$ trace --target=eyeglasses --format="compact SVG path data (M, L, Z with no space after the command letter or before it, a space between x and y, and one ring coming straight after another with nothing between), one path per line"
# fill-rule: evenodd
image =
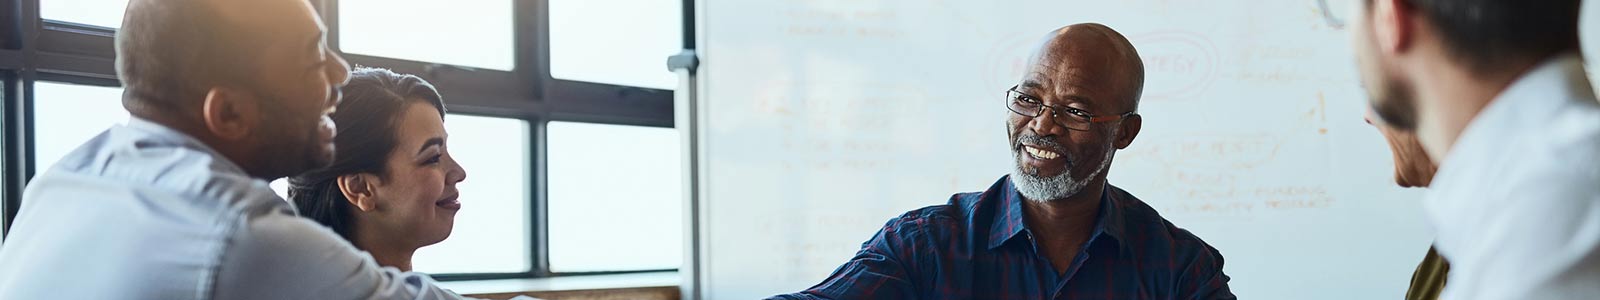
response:
M1016 85L1006 91L1006 100L1008 109L1020 115L1030 117L1040 117L1046 108L1050 109L1052 118L1056 124L1065 128L1082 131L1087 130L1095 123L1102 123L1120 120L1135 115L1135 111L1129 111L1118 115L1108 116L1096 116L1084 110L1068 107L1052 106L1043 104L1040 98L1017 91ZM1061 115L1064 112L1066 116Z
M1317 0L1318 9L1323 19L1330 28L1337 29L1343 29L1347 24L1345 19L1349 16L1348 11L1355 8L1354 3L1349 3L1356 0Z

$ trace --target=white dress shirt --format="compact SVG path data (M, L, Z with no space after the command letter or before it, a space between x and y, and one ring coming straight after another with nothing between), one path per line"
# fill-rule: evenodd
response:
M1436 248L1451 264L1443 299L1600 299L1600 108L1586 78L1581 57L1573 53L1551 58L1519 78L1489 104L1466 127L1440 165L1424 203L1425 211L1438 232Z
M200 142L172 129L136 118L125 125L117 125L74 150L53 167L33 179L24 192L22 205L6 243L0 247L0 299L457 299L461 296L437 287L427 275L378 266L373 259L325 227L297 215L291 205L271 191L267 182L247 176L242 169Z

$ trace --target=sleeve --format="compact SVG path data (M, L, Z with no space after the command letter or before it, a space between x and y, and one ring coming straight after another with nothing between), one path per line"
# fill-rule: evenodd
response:
M862 248L854 257L838 268L827 278L817 285L798 293L773 296L767 299L801 300L806 299L917 299L910 274L914 268L910 260L915 258L906 256L917 254L913 239L920 229L916 226L921 220L902 217L891 221L870 240L864 243Z
M269 214L243 220L230 239L214 278L212 299L410 299L421 300L444 299L465 299L455 293L439 288L429 276L419 273L403 272L391 267L380 267L366 252L360 251L328 229L303 218L287 214Z
M1228 286L1229 277L1223 271L1223 257L1216 249L1200 241L1196 240L1202 250L1189 263L1182 272L1177 283L1179 290L1180 299L1210 300L1215 299L1237 299Z

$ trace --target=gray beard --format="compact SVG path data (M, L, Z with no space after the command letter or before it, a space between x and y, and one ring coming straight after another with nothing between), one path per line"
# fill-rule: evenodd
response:
M1010 178L1015 187L1023 197L1033 201L1046 202L1061 199L1065 199L1082 191L1092 179L1100 175L1109 165L1112 160L1113 154L1108 144L1106 153L1095 170L1083 179L1072 178L1070 168L1059 175L1045 177L1039 176L1036 169L1031 173L1024 168L1022 156L1027 154L1020 150L1013 150L1014 166Z

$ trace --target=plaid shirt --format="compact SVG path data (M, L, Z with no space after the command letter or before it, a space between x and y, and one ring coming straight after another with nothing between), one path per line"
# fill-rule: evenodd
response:
M955 194L948 204L914 210L890 221L849 261L816 286L799 293L775 296L769 299L1235 299L1227 285L1229 278L1223 272L1223 259L1219 252L1191 233L1164 220L1153 209L1125 191L1107 184L1092 236L1065 273L1059 273L1041 253L1023 219L1021 201L1025 201L1005 176L983 193Z

